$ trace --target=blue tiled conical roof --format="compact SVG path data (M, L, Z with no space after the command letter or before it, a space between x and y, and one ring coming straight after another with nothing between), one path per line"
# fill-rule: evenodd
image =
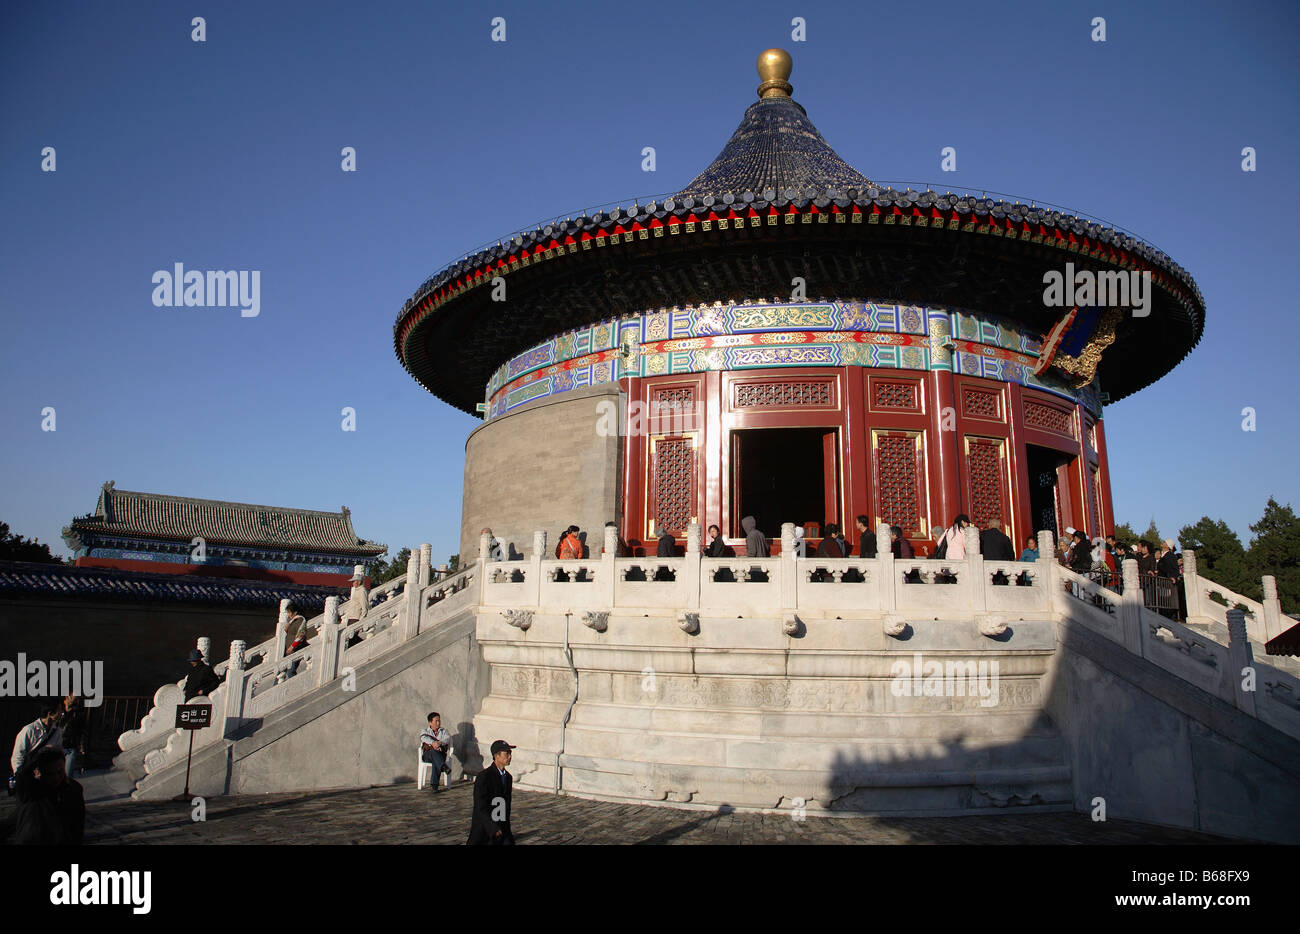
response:
M679 197L739 193L748 190L758 194L767 189L776 191L818 189L864 189L875 187L872 182L847 163L830 147L799 104L788 96L762 98L748 108L739 126L716 159L680 193Z

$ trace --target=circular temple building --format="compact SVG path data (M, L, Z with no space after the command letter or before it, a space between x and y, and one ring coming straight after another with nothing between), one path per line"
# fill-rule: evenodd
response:
M667 528L682 540L689 523L718 524L739 555L744 553L743 517L751 515L777 548L783 521L805 526L812 541L828 521L851 530L856 516L901 527L920 557L933 551L935 529L964 512L979 524L1000 519L1017 546L1036 530L1083 529L1092 537L1114 529L1102 405L1134 393L1167 373L1197 344L1203 331L1204 301L1192 277L1162 252L1114 228L1030 204L932 190L900 191L874 183L835 153L791 94L789 53L772 49L760 55L758 96L716 159L676 195L569 219L518 233L426 280L402 309L394 329L395 352L408 371L436 397L485 419L467 442L460 554L475 555L482 526L523 553L536 529L599 529L612 518L636 556ZM1118 306L1099 300L1107 282L1135 290ZM1054 273L1066 280L1061 299L1052 303L1046 286Z

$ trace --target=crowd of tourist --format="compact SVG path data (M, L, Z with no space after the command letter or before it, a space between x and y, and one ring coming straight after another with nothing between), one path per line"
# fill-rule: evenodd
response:
M1175 620L1184 620L1186 603L1182 580L1181 558L1172 539L1157 543L1140 540L1130 547L1117 541L1114 535L1089 540L1084 532L1068 527L1058 540L1054 556L1060 564L1117 592L1122 592L1121 562L1129 558L1137 560L1145 605ZM812 558L877 557L877 539L866 514L855 517L856 547L836 522L827 522ZM1019 557L1000 517L985 518L983 528L976 527L982 556L989 560L1034 562L1041 557L1036 535L1027 536ZM966 530L975 525L967 514L958 514L947 529L937 528L931 558L958 560L966 558ZM561 532L554 548L555 558L570 560L590 557L585 534L578 525L570 525ZM770 557L769 541L751 514L741 520L746 557ZM703 555L712 558L735 558L737 552L724 537L718 524L708 525ZM915 549L898 524L890 527L890 552L898 559L915 559ZM675 534L660 521L661 532L654 545L656 557L673 557L682 554ZM797 558L809 557L805 527L794 526L793 549ZM505 560L505 550L489 529L482 530L489 538L491 560ZM619 535L615 555L628 558L634 552ZM671 572L664 568L656 570L656 579L672 580ZM718 579L727 579L730 573L724 569ZM511 555L520 557L511 545ZM611 520L606 527L617 528ZM1027 582L1023 574L1017 579Z

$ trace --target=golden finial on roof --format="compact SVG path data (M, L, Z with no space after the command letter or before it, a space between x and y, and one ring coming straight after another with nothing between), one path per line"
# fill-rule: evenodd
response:
M771 48L759 54L756 65L761 81L757 91L760 99L772 97L789 97L793 89L788 79L792 71L792 57L785 49Z

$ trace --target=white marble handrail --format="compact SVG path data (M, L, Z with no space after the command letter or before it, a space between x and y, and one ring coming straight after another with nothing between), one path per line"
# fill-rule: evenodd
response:
M382 586L379 602L360 620L341 626L338 615L339 597L328 598L324 612L307 623L310 636L304 647L286 657L278 654L276 637L248 650L241 641L232 643L230 657L214 669L225 673L226 679L207 699L214 707L213 727L196 732L195 748L234 738L247 722L256 722L284 705L374 659L464 609L477 594L473 586L480 576L475 564L421 587L420 554L413 554L406 577ZM159 742L171 733L165 744L145 755L145 773L153 774L184 758L188 750L188 737L182 744L173 724L184 682L164 686L155 694L155 706L141 724L149 729L122 735L123 749L134 747L150 736ZM243 662L259 653L259 663L247 668ZM362 638L349 648L347 643L358 635Z

